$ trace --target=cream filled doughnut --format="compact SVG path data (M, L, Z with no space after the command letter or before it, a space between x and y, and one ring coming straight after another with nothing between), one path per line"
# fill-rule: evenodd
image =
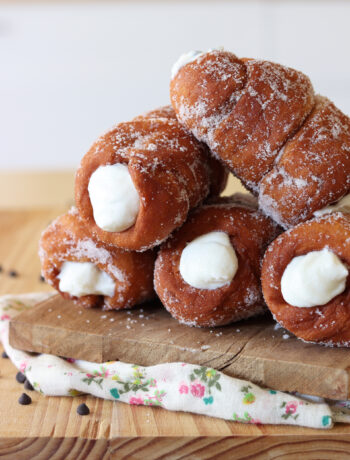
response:
M143 251L155 247L168 238L173 231L184 223L190 210L196 206L211 193L221 191L227 180L227 173L217 160L211 158L206 147L185 131L168 109L164 108L139 117L130 122L119 124L96 142L82 160L76 175L75 188L76 204L80 215L91 233L105 243L129 250Z
M339 212L335 212L300 224L278 236L271 244L265 254L262 269L262 284L265 301L276 319L280 324L298 337L306 341L323 343L332 346L350 346L350 285L349 278L350 256L350 215Z
M39 245L39 254L44 278L50 284L64 297L72 300L79 305L87 307L101 306L105 309L119 309L128 308L151 299L155 296L153 288L153 272L155 257L154 251L138 252L128 251L107 245L95 238L81 220L76 209L72 208L70 212L59 217L43 232Z
M286 229L329 210L332 205L350 192L350 119L325 97L315 94L309 78L300 72L278 64L258 59L239 58L232 53L220 49L190 56L179 61L170 84L171 101L179 121L200 140L206 143L210 149L259 199L259 206L263 212Z
M172 105L180 122L200 140L205 142L216 156L221 159L232 172L239 177L249 189L258 194L260 181L273 167L280 150L288 139L302 124L314 106L314 94L312 86L308 78L300 72L277 64L256 59L241 59L230 52L219 49L198 54L188 61L184 60L173 75L170 85L170 96Z
M156 291L166 309L180 322L190 326L210 327L226 324L261 313L265 310L260 287L260 263L266 246L279 232L277 226L255 208L250 200L246 200L239 196L237 200L233 197L218 198L218 202L205 205L192 212L187 221L169 240L161 246L155 265L154 282Z

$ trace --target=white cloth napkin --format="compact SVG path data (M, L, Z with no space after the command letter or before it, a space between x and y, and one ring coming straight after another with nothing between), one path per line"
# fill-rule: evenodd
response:
M23 372L36 390L45 395L58 396L76 396L82 394L89 394L102 398L136 405L159 406L167 410L191 412L243 423L260 424L285 424L327 429L331 428L336 421L350 423L350 414L347 409L350 405L346 401L331 405L323 400L317 404L304 398L273 390L263 389L250 382L230 377L214 369L183 363L169 363L146 367L115 361L100 364L81 360L65 359L47 354L34 355L12 348L8 342L9 320L20 312L48 298L52 293L33 293L20 295L9 295L0 297L0 337L6 352L16 367Z

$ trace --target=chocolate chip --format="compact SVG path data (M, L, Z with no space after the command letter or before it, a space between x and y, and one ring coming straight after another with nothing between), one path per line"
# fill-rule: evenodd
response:
M25 382L26 378L24 374L20 372L19 371L16 375L16 378L17 382L23 384Z
M18 403L22 405L27 405L31 404L32 400L29 395L25 394L27 393L22 393L22 394L18 400Z
M9 358L6 352L4 351L3 350L1 357L5 359L8 359Z
M27 390L32 391L34 391L34 388L31 384L28 379L26 379L24 384L24 388Z
M0 264L0 274L3 270L3 268Z
M91 412L90 411L88 407L84 402L77 407L77 413L82 416L87 415Z
M9 274L10 277L18 277L18 272L14 270L10 270L8 274Z
M39 281L41 282L45 282L45 278L41 275L39 277Z

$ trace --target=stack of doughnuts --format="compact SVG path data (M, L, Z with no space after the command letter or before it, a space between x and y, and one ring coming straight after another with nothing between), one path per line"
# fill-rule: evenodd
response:
M233 54L222 50L212 50L206 53L191 52L181 57L173 67L170 89L171 101L178 119L199 140L205 143L211 151L257 198L260 211L286 230L270 244L264 256L261 277L264 298L275 319L283 326L303 340L335 346L350 346L350 120L326 98L315 94L310 80L300 72L271 62L252 59L240 59Z
M219 195L226 186L228 171L218 160L211 156L205 144L199 142L179 124L171 107L164 107L135 118L129 122L119 124L99 138L82 160L76 174L75 185L75 195L76 207L54 221L42 234L39 246L43 277L65 297L84 307L101 306L105 309L119 309L128 308L154 298L153 277L154 265L159 245L169 238L170 234L185 222L190 211L201 204L205 199Z
M76 175L75 188L76 208L56 220L42 235L40 249L43 275L61 294L81 305L115 309L128 308L158 295L164 307L180 322L190 326L211 327L224 325L265 312L267 306L280 324L303 340L339 346L350 346L350 119L323 96L315 95L310 80L300 72L271 62L237 57L232 53L221 50L185 53L173 66L170 87L171 106L162 107L118 125L98 139L82 160ZM222 197L229 171L239 179L247 189L247 194Z

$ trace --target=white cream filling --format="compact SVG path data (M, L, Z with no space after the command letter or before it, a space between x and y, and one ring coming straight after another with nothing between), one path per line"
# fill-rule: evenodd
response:
M115 282L107 273L101 270L92 263L90 262L79 262L65 261L62 265L58 278L60 279L59 286L60 291L68 293L73 296L78 297L89 295L102 295L111 297L114 295L115 287Z
M189 63L194 61L198 58L204 54L214 51L218 50L223 51L224 47L221 46L216 48L211 48L206 52L195 50L190 51L181 55L177 61L173 64L171 71L171 79L173 79L179 70L184 66Z
M227 233L214 231L203 235L190 242L184 249L181 254L179 270L181 275L185 282L193 287L200 289L215 289L223 286L231 282L237 272L238 266L238 260Z
M347 194L335 204L327 206L321 209L314 212L314 216L316 217L320 217L327 214L334 212L339 212L350 213L350 194Z
M193 50L186 53L182 54L179 58L173 65L171 71L171 78L174 78L177 73L182 67L191 62L192 62L204 53L202 51L194 50Z
M118 163L119 164L101 166L94 171L90 178L88 189L90 199L93 210L94 219L97 226L106 231L111 232L121 232L131 227L136 221L139 210L140 202L140 198L131 178L127 165Z
M281 281L281 290L284 300L289 304L296 307L312 307L326 304L335 297L344 291L348 274L348 269L341 261L338 256L326 248L320 251L312 251L307 254L293 258L284 271Z

